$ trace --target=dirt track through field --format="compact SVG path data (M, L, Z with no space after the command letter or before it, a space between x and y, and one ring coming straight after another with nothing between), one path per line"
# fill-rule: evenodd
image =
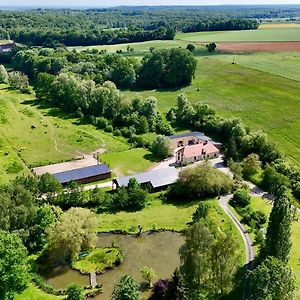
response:
M300 41L298 42L243 42L221 43L217 43L217 50L221 51L222 52L231 52L229 53L236 52L283 52L296 51L300 51Z

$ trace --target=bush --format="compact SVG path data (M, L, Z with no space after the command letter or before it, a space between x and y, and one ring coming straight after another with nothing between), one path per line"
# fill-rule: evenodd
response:
M196 210L193 214L192 218L192 222L195 223L199 221L201 219L206 218L206 217L208 214L208 205L207 205L204 203L199 203L199 204Z
M82 300L84 299L83 290L80 285L76 284L72 284L68 287L67 291L67 295L68 295L66 299L69 300Z
M195 167L183 170L179 175L179 179L170 189L167 196L169 200L197 199L202 198L209 197L213 197L229 193L232 189L233 185L233 180L229 176L214 168L208 163L204 163Z
M96 117L96 126L100 129L105 129L108 125L108 120L106 118L102 117L98 117L97 119Z
M250 203L251 197L249 193L249 190L244 188L242 188L237 190L236 190L233 195L233 197L230 201L230 204L234 207L239 207L243 208L249 205Z
M103 129L107 132L113 132L113 126L111 125L107 125L105 129Z
M158 135L153 141L150 146L150 149L154 156L155 156L162 159L167 158L169 155L170 157L171 151L170 146L168 138L162 135Z

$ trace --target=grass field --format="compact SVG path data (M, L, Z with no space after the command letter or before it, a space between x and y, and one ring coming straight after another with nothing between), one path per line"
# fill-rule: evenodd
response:
M65 297L49 295L38 289L33 285L30 285L23 293L15 297L14 300L60 300L65 298Z
M88 153L99 148L104 148L109 152L125 151L131 148L126 141L126 140L120 137L116 138L110 133L106 133L97 129L93 126L85 124L81 124L77 119L72 119L56 110L39 106L33 95L23 95L16 91L8 90L5 85L0 85L0 148L0 162L2 167L0 171L0 181L7 180L21 174L28 174L29 172L24 163L29 167L67 160L80 156L84 153Z
M300 52L289 52L275 53L271 53L255 52L257 53L239 54L236 55L232 54L218 54L213 57L228 63L231 63L234 58L235 63L246 67L281 76L290 79L300 81Z
M148 150L141 148L134 148L126 151L118 152L105 153L100 156L100 160L105 163L109 165L115 176L119 176L130 175L139 172L144 171L150 168L155 165L158 161L151 154Z
M240 117L246 125L255 130L261 129L267 133L272 141L276 143L281 150L295 163L300 165L300 104L299 99L300 82L284 78L268 73L248 68L237 64L233 65L228 61L221 61L211 56L207 57L199 58L199 61L195 79L192 85L178 90L133 92L125 92L126 97L132 97L135 95L140 95L146 97L150 95L155 96L158 100L158 106L161 111L166 112L176 104L176 95L184 91L192 102L198 101L209 104L217 110L222 115L228 117Z
M176 35L175 39L182 41L199 42L199 43L208 42L260 42L283 41L300 41L300 27L298 28L278 28L264 29L241 31L225 31L205 32L185 33L181 33Z

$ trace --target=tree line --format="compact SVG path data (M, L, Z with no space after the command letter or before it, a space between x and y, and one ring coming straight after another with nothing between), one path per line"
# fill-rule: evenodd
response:
M129 58L116 54L109 54L96 50L90 50L79 52L60 48L56 50L47 49L38 49L22 50L12 53L11 62L13 68L26 74L32 79L36 79L39 73L48 73L52 75L57 75L62 72L74 74L83 79L89 80L93 80L97 83L102 83L109 80L114 82L120 88L159 88L178 87L190 84L195 73L197 62L192 53L186 49L181 48L177 48L157 50L153 49L143 57L141 62L134 58Z

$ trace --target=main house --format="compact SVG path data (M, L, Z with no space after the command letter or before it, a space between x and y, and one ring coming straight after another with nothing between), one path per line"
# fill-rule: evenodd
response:
M179 134L173 135L168 137L170 142L170 147L173 149L180 147L188 146L202 143L211 141L211 138L207 137L204 133L195 131L196 132L190 132Z
M176 151L175 155L176 159L176 163L179 165L185 165L196 162L201 160L210 159L216 158L219 157L220 152L218 148L211 142L206 141L206 142L193 145L185 146L186 147L181 147Z

